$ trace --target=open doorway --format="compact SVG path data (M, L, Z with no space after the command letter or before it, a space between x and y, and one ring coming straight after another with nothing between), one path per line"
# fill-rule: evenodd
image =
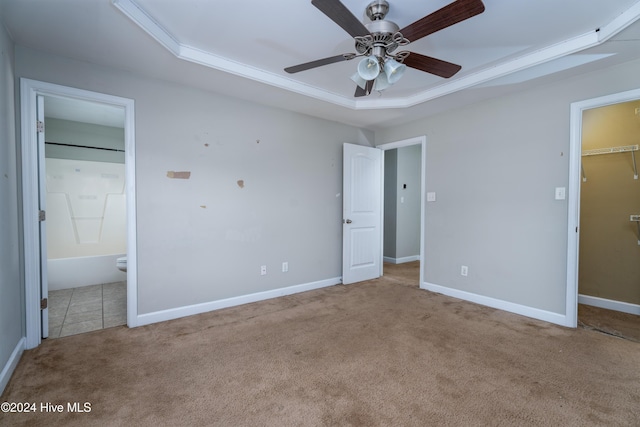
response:
M136 212L135 193L135 152L134 101L129 99L22 78L20 83L21 115L22 198L22 207L24 228L23 245L24 256L26 323L26 345L28 349L36 347L49 335L48 281L47 230L46 212L40 206L46 206L46 191L39 191L46 187L46 168L41 172L40 165L45 164L45 145L46 136L44 107L45 98L72 101L79 101L112 107L124 113L124 192L126 199L126 291L126 325L137 326ZM97 220L75 225L67 235L82 234L81 240L90 240L95 234ZM118 174L111 171L93 171L106 181ZM57 146L57 150L79 150L75 147ZM91 202L94 196L90 195L81 202ZM83 104L82 110L86 110L90 104ZM73 167L69 172L72 176L76 172ZM80 217L87 217L86 208ZM53 172L62 177L65 172ZM117 271L117 261L112 271Z
M377 147L384 150L384 209L383 220L384 224L383 243L383 276L392 275L408 282L412 282L421 287L423 282L422 261L424 250L424 235L422 227L424 223L426 136L381 145Z
M45 176L44 187L40 190L46 192L46 241L48 297L48 338L57 338L126 324L126 223L124 107L63 97L44 96L44 163L40 163L40 173Z
M634 215L640 214L640 182L635 161L638 153L637 138L640 132L640 89L571 104L571 152L569 194L569 220L567 284L567 326L582 326L617 335L621 335L604 324L621 326L620 320L634 323L640 340L640 330L637 325L640 313L640 270L638 260L640 253L640 228L634 220Z
M578 325L640 341L640 238L640 185L636 160L639 151L638 138L640 134L640 99L584 110L582 118L582 181L580 193L580 233L578 291Z

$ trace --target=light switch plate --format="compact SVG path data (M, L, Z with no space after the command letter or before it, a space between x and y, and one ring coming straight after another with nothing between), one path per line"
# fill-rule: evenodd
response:
M436 193L434 192L427 192L427 202L435 202L436 200Z
M565 200L566 192L566 188L564 187L556 187L555 190L555 199L558 200Z

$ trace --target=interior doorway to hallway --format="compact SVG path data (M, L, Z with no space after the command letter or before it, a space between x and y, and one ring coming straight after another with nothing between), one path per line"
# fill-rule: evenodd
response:
M423 283L424 231L424 214L426 198L425 187L426 137L422 136L378 146L384 153L384 193L383 220L384 224L383 243L383 276L386 268L393 268L393 274L399 274L415 280L417 285L421 287Z

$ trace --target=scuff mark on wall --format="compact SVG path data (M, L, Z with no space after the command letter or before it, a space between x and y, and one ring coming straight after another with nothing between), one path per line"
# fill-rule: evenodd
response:
M209 144L207 143L204 144L205 147L209 147Z
M237 184L241 189L244 188L244 180L239 180L238 179Z
M167 173L167 177L173 179L189 179L192 172L188 171L168 171Z
M201 208L205 209L208 207L205 205L200 205Z

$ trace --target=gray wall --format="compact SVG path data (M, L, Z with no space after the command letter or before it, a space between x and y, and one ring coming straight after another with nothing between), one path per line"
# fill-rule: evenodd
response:
M119 163L124 163L124 129L120 128L45 117L45 133L46 137L45 156L51 158ZM111 150L84 148L75 146L86 146ZM74 147L63 145L56 145L51 143L74 145Z
M384 233L384 257L396 259L418 256L420 251L420 207L421 145L415 145L385 151L385 190Z
M397 205L396 250L396 258L402 258L411 257L419 255L420 247L420 194L421 164L421 145L413 145L405 147L398 148L398 160L397 197L396 201Z
M24 310L23 293L19 239L18 199L17 192L18 185L15 134L14 79L14 53L12 43L4 27L0 24L0 243L0 372L4 369L24 334ZM0 393L2 391L8 378L0 378Z
M376 133L376 145L427 134L426 190L437 192L437 201L426 204L425 233L426 241L424 275L426 282L560 314L565 314L567 229L567 202L554 200L554 187L568 187L570 108L572 102L639 88L640 61L635 61L508 96L501 97ZM468 277L460 276L460 267L463 263L469 267Z
M396 259L396 236L397 214L397 181L398 177L397 170L398 149L393 149L384 151L384 219L383 256Z
M342 190L342 142L372 144L373 134L360 129L173 84L140 77L124 72L52 56L16 46L16 75L23 77L135 99L136 138L138 277L139 314L143 314L337 277L341 276ZM169 179L167 171L190 171L190 179ZM289 273L280 273L283 261L289 262ZM268 275L260 276L260 265L268 265Z

